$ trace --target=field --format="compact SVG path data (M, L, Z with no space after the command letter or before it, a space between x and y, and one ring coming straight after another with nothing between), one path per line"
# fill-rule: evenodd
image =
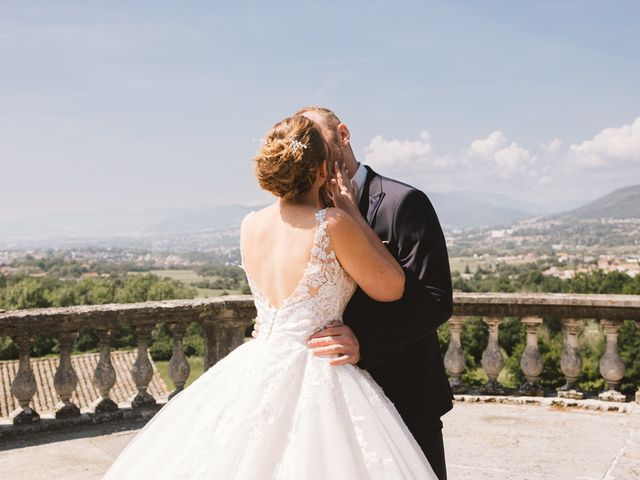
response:
M480 268L487 268L500 263L507 263L511 265L521 265L533 263L531 258L519 258L514 256L504 257L500 257L493 255L484 254L476 257L472 256L456 257L451 257L449 258L451 272L456 272L464 273L467 266L469 267L469 273L475 273Z
M162 278L167 277L184 283L188 285L192 285L204 281L214 281L220 278L216 276L202 276L193 270L181 269L162 269L160 270L151 270L147 272L128 272L129 275L144 274L150 273ZM219 296L225 294L235 295L241 293L241 291L229 289L225 290L221 289L213 289L196 287L198 292L197 298L203 298Z

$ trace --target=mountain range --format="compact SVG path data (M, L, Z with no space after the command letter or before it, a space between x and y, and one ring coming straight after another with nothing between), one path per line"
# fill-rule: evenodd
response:
M640 218L640 185L633 185L618 189L583 206L560 215L561 217L570 218L575 220L584 219L611 218L618 218L622 219L633 218Z
M118 238L170 237L185 234L220 231L238 227L240 220L250 211L262 206L225 205L216 207L157 209L137 211L118 209L78 212L58 212L4 222L0 222L0 246L19 246L23 244L54 245L70 241ZM602 197L581 206L568 203L537 203L520 201L504 195L465 191L428 194L444 228L474 228L506 225L535 216L551 216L569 221L576 221L597 218L640 218L640 185L633 185L616 190Z

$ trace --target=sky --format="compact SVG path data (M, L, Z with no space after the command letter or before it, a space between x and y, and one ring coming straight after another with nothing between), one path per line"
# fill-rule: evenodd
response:
M252 163L262 137L273 124L303 106L318 104L332 108L350 129L356 157L382 173L430 192L474 191L498 193L533 202L589 200L622 186L640 183L640 3L633 1L365 1L307 0L268 2L250 1L0 1L0 221L57 211L199 207L229 204L257 205L274 198L257 188Z

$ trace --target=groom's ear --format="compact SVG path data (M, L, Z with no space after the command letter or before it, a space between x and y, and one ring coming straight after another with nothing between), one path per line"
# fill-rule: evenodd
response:
M338 140L338 141L342 146L346 146L349 144L350 140L350 132L348 128L344 123L340 123L337 128Z

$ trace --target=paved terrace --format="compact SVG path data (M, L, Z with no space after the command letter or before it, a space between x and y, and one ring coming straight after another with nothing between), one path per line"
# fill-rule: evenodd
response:
M622 411L606 411L607 404L599 405L601 410L545 405L483 402L468 401L474 397L458 397L467 400L456 402L455 408L444 417L446 450L450 480L516 479L521 480L640 480L640 405L626 404ZM38 437L7 442L0 451L0 470L3 478L26 480L42 480L56 478L71 480L99 479L117 455L136 434L139 425L124 425L111 424L84 429L80 432L63 432L43 434ZM574 404L588 405L591 401L578 401Z
M449 320L451 339L444 359L451 384L458 396L455 409L444 418L450 479L577 479L640 480L640 384L633 399L618 390L626 368L618 353L618 331L623 321L632 321L640 328L640 296L606 295L514 294L455 294L454 316ZM190 368L181 342L189 322L197 322L203 330L205 370L243 342L246 328L251 326L256 310L249 296L228 297L121 305L102 305L0 312L0 335L10 335L19 347L18 369L2 381L18 403L7 421L0 422L0 477L16 480L48 478L83 479L98 478L144 423L165 402L150 388L155 373L148 354L153 326L166 322L172 337L173 353L168 371L177 392L184 387ZM538 381L544 365L536 336L545 316L559 317L564 325L565 339L561 367L566 383L551 397L544 397ZM597 319L606 337L606 347L598 367L607 387L596 399L586 400L576 384L582 370L579 342L585 319ZM489 338L481 363L490 381L479 389L482 396L470 396L461 376L465 368L465 355L460 333L467 316L480 316L489 328ZM38 385L30 353L36 334L54 336L61 346L53 383L59 401L53 414L38 412ZM527 346L519 363L527 380L518 391L507 390L497 381L505 362L500 347L499 325L506 316L518 317L527 330ZM82 328L94 329L100 340L100 355L93 369L94 397L90 411L81 411L76 393L80 381L71 354L74 339ZM116 394L122 375L113 367L112 332L123 324L133 326L137 339L136 359L129 367L135 393L123 403Z

